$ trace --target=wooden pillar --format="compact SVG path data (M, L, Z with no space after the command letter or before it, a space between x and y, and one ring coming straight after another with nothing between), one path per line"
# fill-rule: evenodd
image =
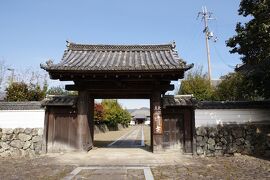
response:
M82 151L86 151L90 150L93 146L92 135L91 131L93 124L90 119L90 102L89 93L85 90L81 90L78 94L78 100L77 105L78 111L77 122L78 120L77 127L77 146L78 150Z
M190 109L185 109L184 112L184 130L185 144L184 142L185 149L185 153L193 153L192 148L193 144L191 143L193 143L193 139L192 124L193 126L192 121L192 115Z
M158 91L156 91L152 93L151 101L150 103L151 109L152 127L152 140L153 152L156 152L161 151L164 149L162 148L163 142L163 123L161 111L161 93Z
M192 135L193 139L192 146L193 155L197 155L196 142L196 135L195 120L195 109L193 108L191 109L192 119Z
M49 108L47 107L45 107L45 114L44 123L43 136L42 149L42 153L47 153L47 149L48 133L48 124L49 112Z
M91 96L89 99L89 117L88 119L90 127L90 131L92 143L92 146L94 146L94 98Z

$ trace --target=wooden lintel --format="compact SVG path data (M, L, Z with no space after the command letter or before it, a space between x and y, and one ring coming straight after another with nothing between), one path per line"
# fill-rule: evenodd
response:
M101 94L97 93L90 93L90 95L96 99L150 99L151 95L149 94L112 94L114 93L107 94L99 93Z
M61 81L66 81L76 79L81 79L82 75L86 79L92 80L94 77L98 81L106 79L110 79L111 80L116 79L127 80L138 79L138 77L142 80L149 80L158 79L160 78L170 80L168 81L182 79L185 73L181 71L177 72L170 72L170 71L159 73L161 72L123 72L119 71L115 72L108 72L104 73L98 72L97 73L93 72L89 73L85 72L66 72L60 71L62 72L50 72L50 77L53 79L58 79ZM104 78L104 75L108 76L106 77L108 78ZM73 77L70 76L73 75Z
M84 89L90 91L100 91L100 92L115 91L122 92L127 91L142 92L140 91L146 92L150 92L154 90L159 89L162 91L169 91L174 90L174 85L168 84L170 85L164 85L154 86L148 85L150 86L140 86L138 85L137 87L135 86L124 85L120 83L116 84L112 84L104 85L97 86L99 85L94 86L96 85L66 85L64 89L74 91Z

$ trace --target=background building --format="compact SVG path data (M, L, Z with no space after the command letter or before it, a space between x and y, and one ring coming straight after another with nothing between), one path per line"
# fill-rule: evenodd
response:
M133 110L130 111L132 117L131 124L131 125L136 124L150 124L150 109L145 107L142 108Z

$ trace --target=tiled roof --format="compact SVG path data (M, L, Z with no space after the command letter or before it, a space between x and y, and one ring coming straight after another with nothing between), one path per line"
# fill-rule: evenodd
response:
M180 95L173 96L171 95L167 95L162 98L163 108L164 108L172 106L195 106L197 102L194 97L190 96L185 96L187 95L181 96L182 95L178 96Z
M29 101L25 102L0 102L0 110L37 110L42 109L41 104L41 102L37 101Z
M175 107L179 106L186 107L193 107L196 109L269 109L270 107L270 100L260 101L199 101L194 98L194 97L186 95L179 95L173 96L171 95L167 95L162 98L163 108L170 107Z
M197 109L269 109L270 107L270 101L268 100L264 101L203 101L199 102L196 106Z
M132 112L131 113L131 117L132 115L135 119L146 118L148 116L150 116L150 109L148 108L140 108L142 109L137 109Z
M77 96L51 96L47 97L44 101L43 99L42 106L71 106L75 107L77 103Z
M45 65L41 63L41 68L42 68L48 71L52 71L56 70L63 71L142 71L149 70L156 71L185 70L190 69L193 65L187 65L178 55L177 51L174 50L175 46L174 44L150 45L94 45L82 44L68 43L67 48L64 53L63 57L60 63L56 64L53 64L52 61L48 61Z

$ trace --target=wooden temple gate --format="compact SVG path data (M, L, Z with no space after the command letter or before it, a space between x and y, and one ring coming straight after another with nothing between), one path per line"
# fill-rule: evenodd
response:
M58 79L62 81L74 81L73 85L66 85L67 90L78 91L78 97L55 97L45 105L47 107L46 112L44 134L44 143L45 151L50 152L67 151L71 150L84 151L88 151L93 147L94 133L94 99L116 98L135 99L150 99L151 123L151 145L153 152L162 151L167 147L176 147L180 148L180 145L172 142L185 141L186 136L182 136L185 126L180 126L178 122L174 120L169 120L171 115L166 112L165 121L165 125L163 116L162 99L166 92L174 89L174 85L169 84L171 81L180 79L184 77L184 72L192 67L192 65L188 65L180 58L175 50L175 44L153 45L90 45L70 43L68 42L66 50L60 63L54 65L52 61L47 61L45 65L41 64L41 68L45 69L49 74L51 79ZM171 133L170 137L176 137L167 139L166 133ZM171 121L170 125L166 122Z

